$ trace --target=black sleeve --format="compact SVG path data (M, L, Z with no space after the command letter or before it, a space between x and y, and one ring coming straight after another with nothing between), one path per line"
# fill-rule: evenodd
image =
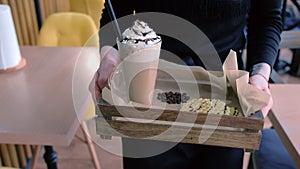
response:
M278 52L279 44L281 39L280 35L282 31L281 8L282 0L251 0L251 4L248 22L247 53L247 70L253 65L257 63L263 62L269 64L272 68L276 59Z

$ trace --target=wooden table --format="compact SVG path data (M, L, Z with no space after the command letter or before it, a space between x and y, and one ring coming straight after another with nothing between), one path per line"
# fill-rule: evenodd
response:
M0 143L19 144L52 145L69 145L78 128L79 124L73 103L72 92L72 79L76 62L82 50L82 47L21 47L21 54L27 61L27 65L21 70L14 72L0 74ZM89 47L88 49L93 53L98 53L98 48ZM80 114L85 112L84 106L81 110Z
M274 103L272 110L268 115L274 127L281 139L295 163L298 168L300 168L300 129L299 125L300 115L300 106L299 102L300 96L300 85L294 84L272 84L271 87L271 92L273 97Z

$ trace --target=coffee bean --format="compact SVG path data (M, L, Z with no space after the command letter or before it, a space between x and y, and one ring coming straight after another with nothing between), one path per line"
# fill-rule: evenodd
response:
M157 99L162 101L163 102L167 102L169 104L176 104L185 103L191 98L185 93L176 92L168 91L170 92L166 92L158 93L157 98Z

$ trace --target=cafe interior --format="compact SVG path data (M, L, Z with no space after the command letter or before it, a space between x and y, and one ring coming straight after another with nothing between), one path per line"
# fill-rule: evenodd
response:
M0 0L0 161L0 169L80 169L84 168L107 169L123 169L122 144L122 136L111 134L100 134L96 131L101 123L94 120L107 120L106 116L98 118L96 106L100 106L101 111L116 110L111 106L101 108L102 105L94 104L88 91L89 84L98 66L99 48L98 31L103 8L109 8L110 1L104 0ZM300 130L298 126L300 115L300 0L282 0L282 8L283 30L278 55L269 80L273 102L273 106L266 117L243 117L237 118L236 126L233 118L220 118L222 123L225 127L246 127L238 131L234 130L223 132L218 131L219 135L212 135L213 139L198 144L225 146L243 148L244 152L243 169L293 169L300 168ZM159 129L149 125L140 124L140 129L150 133L154 130ZM124 122L117 122L110 116L109 120L114 127L121 124L128 125ZM191 141L184 139L187 143L195 144L191 137ZM227 137L229 141L234 143L225 144ZM242 54L246 57L247 49ZM128 127L130 131L134 134L134 130ZM82 69L92 69L87 71Z

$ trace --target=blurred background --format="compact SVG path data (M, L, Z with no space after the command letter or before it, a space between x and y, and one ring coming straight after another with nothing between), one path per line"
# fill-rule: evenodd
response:
M6 4L10 6L12 13L16 31L18 38L19 44L20 46L25 45L36 45L39 34L39 31L43 24L46 19L52 14L60 12L74 12L83 13L91 16L93 19L97 28L99 28L99 22L104 4L104 0L0 0L0 4Z

